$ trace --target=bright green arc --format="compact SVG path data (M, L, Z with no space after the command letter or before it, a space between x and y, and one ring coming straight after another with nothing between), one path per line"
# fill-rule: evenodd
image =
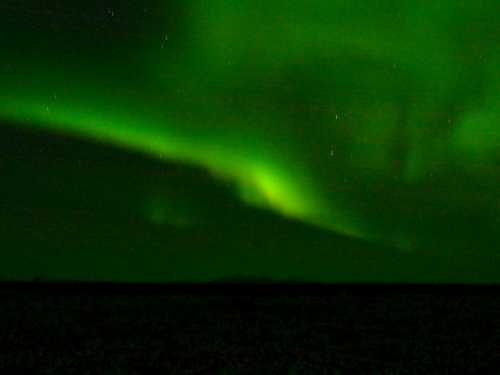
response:
M0 111L3 118L30 127L36 127L56 133L73 136L119 147L149 155L161 160L169 160L198 165L206 168L216 176L223 179L235 181L239 189L241 198L246 204L271 209L285 216L354 236L362 236L361 232L353 224L327 210L328 204L321 196L307 175L307 171L294 168L294 162L281 159L278 154L264 147L255 146L259 140L257 135L253 146L246 148L237 147L227 135L222 139L200 137L181 131L184 127L180 124L173 122L167 123L164 117L159 115L148 118L134 115L132 110L108 112L94 108L83 108L79 102L45 105L43 100L25 97L2 101Z

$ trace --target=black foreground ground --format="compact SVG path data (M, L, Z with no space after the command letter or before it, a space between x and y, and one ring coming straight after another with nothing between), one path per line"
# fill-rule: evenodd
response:
M1 285L0 322L0 369L3 374L331 374L430 374L499 373L500 345L500 300L498 287L352 285L348 286L219 284L158 286L144 285L5 283Z

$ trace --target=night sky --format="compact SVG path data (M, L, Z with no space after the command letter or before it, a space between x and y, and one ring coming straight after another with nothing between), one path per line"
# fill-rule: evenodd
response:
M342 1L227 1L141 1L137 0L31 1L3 0L0 11L0 280L85 280L147 282L250 280L333 282L500 282L500 6L498 1Z

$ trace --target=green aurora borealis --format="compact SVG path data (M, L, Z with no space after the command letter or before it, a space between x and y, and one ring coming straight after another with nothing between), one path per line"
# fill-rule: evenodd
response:
M500 22L498 1L245 1L70 1L8 1L0 4L0 137L0 174L4 204L0 206L0 232L6 240L1 250L0 278L95 279L139 281L193 281L245 276L314 281L500 281L499 195L500 167Z

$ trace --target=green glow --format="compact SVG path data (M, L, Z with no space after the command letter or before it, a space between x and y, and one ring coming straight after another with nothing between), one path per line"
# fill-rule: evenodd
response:
M238 182L241 198L249 204L272 209L286 216L297 218L308 222L354 235L362 235L353 225L342 221L331 222L325 221L324 210L325 205L315 191L314 186L308 185L307 172L298 170L280 158L280 154L274 154L268 149L252 145L252 148L240 148L237 140L234 145L226 133L224 139L209 138L205 142L201 137L191 136L188 132L184 133L180 130L188 127L177 123L168 123L159 115L150 119L134 117L131 110L126 114L104 112L92 108L79 109L79 103L52 104L49 108L35 99L28 99L20 101L4 101L0 106L0 110L5 119L20 121L29 118L28 126L41 126L54 132L88 139L144 153L158 158L179 161L204 166L217 176ZM151 220L159 223L166 220L166 213L160 206L149 213Z
M259 207L339 233L390 243L401 249L409 249L440 213L438 207L447 204L445 191L458 191L451 201L456 212L466 212L477 204L479 213L497 192L488 190L484 203L467 184L470 174L489 187L497 178L500 140L498 26L494 1L478 5L444 1L403 2L399 1L268 1L264 2L215 0L202 2L163 2L165 17L139 18L131 4L127 18L133 30L116 30L88 35L89 27L73 35L65 20L60 21L63 32L55 31L46 19L39 22L46 27L39 34L26 27L22 14L5 28L0 73L0 118L17 124L111 145L165 160L200 166L237 188L240 200L249 205ZM142 202L132 202L155 225L195 226L196 209L178 208L152 186L153 194Z
M181 206L164 197L162 193L158 192L156 194L149 196L144 204L143 210L143 214L147 220L156 225L159 226L166 224L181 228L186 228L191 227L197 223L193 219L193 213Z
M454 45L441 36L459 11L451 6L444 12L439 2L420 2L404 3L392 1L383 4L367 0L357 2L355 6L343 1L316 1L306 4L302 1L291 1L277 0L257 5L253 2L217 0L192 6L192 11L201 22L192 26L192 37L195 41L193 54L197 56L201 52L201 58L218 68L219 72L227 70L227 66L251 65L260 69L274 69L278 72L292 62L305 62L311 59L330 59L351 54L386 61L432 79L426 82L432 85L436 95L447 94L439 92L452 82L460 67L454 63Z
M500 76L498 73L498 64L485 64L485 70L490 78L487 84L487 94L484 99L482 105L471 109L463 117L456 125L452 140L452 143L456 152L456 158L462 162L469 169L478 169L477 162L485 164L492 160L497 160L500 156ZM492 59L492 61L500 62L500 56L497 51L496 59Z
M461 156L469 160L487 161L499 151L500 139L500 134L498 130L500 123L500 112L496 111L481 111L483 112L471 113L458 125L454 135L454 140L457 146L462 152Z

